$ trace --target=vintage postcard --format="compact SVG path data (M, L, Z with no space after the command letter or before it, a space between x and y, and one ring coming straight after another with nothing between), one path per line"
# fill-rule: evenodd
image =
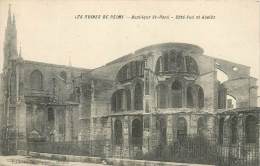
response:
M260 166L260 115L259 98L260 26L260 2L256 0L168 0L161 1L149 0L138 1L120 0L97 1L89 0L0 0L0 151L0 165L29 165L62 165L75 166L79 165L154 166L199 165L206 166Z

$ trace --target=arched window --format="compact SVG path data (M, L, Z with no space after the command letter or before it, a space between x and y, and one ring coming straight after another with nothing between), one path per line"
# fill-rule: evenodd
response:
M143 108L143 92L142 87L140 83L138 83L135 85L134 98L134 106L135 110L142 110Z
M182 139L186 138L187 134L187 123L185 118L181 117L182 118L178 118L177 123L177 138L178 140L182 140Z
M156 63L156 67L155 71L157 74L161 72L171 73L180 72L185 72L185 62L184 57L182 51L177 51L173 49L172 50L166 51L163 54L160 58L159 57Z
M207 129L206 124L206 123L203 117L201 117L198 119L197 126L197 134L200 136L205 136L206 134Z
M227 99L226 104L227 108L230 109L236 108L236 100L233 96L229 95L226 95L226 101Z
M198 106L199 108L203 108L204 106L204 93L202 88L200 87L199 86L198 93Z
M162 144L166 144L167 142L167 124L165 118L160 118L160 143Z
M132 122L132 143L135 145L142 145L143 139L143 126L142 121L138 119L134 119Z
M63 71L60 73L60 77L66 82L67 80L67 75L65 71Z
M178 71L184 71L184 66L185 68L184 61L184 57L182 56L182 52L179 52L177 56L176 62L177 70Z
M194 107L193 95L193 91L192 87L188 87L187 90L187 106L190 107Z
M233 117L231 120L231 126L230 124L231 132L231 143L233 144L237 143L238 132L237 127L237 117Z
M256 143L257 137L257 118L251 115L249 115L246 117L245 124L245 131L246 139L246 143Z
M131 93L129 89L126 89L125 92L126 98L127 108L126 106L127 110L131 110Z
M167 86L162 84L159 84L158 87L157 100L158 98L158 107L161 108L166 108L167 106L167 99L168 93Z
M113 93L111 100L111 110L116 112L124 110L123 109L123 89L120 89Z
M182 107L182 86L180 82L178 81L174 81L172 85L172 107L174 108L178 108Z
M217 80L221 83L222 83L228 80L228 77L226 73L221 70L217 68L216 71L217 76Z
M167 69L171 72L176 72L177 65L176 64L176 51L175 50L171 50L169 53L168 62L169 69Z
M218 140L219 144L223 144L224 129L224 118L221 118L219 121L219 130L218 134L219 132L218 136Z
M115 135L114 133L115 139L115 144L117 145L121 145L123 141L123 136L122 132L123 132L122 128L122 124L120 120L118 119L116 119L114 123L114 129Z
M119 71L116 77L117 79L117 81L121 82L125 82L136 77L143 77L144 71L144 66L143 68L144 64L143 61L134 61L130 62L124 65Z
M43 86L43 78L42 73L38 70L34 70L31 74L30 80L31 84L31 89L36 90L42 90Z
M192 57L188 56L185 57L186 63L187 72L190 73L198 74L199 73L198 66L196 62Z

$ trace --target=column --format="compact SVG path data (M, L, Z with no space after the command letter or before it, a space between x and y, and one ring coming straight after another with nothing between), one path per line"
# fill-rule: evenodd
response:
M128 116L125 116L123 120L122 119L123 138L123 148L122 157L127 158L129 158L130 154L128 153L130 153L129 142L129 122L130 120Z
M27 150L27 142L26 123L26 105L24 101L17 103L16 112L16 132L17 130L16 148L18 151L21 150Z
M112 157L112 145L113 147L112 143L113 145L112 140L112 118L110 117L108 117L104 126L104 140L105 138L104 154L105 158Z
M142 147L143 153L147 153L149 151L150 145L150 129L151 131L150 127L151 127L150 123L151 119L151 115L150 114L148 115L143 115L143 127L144 125L143 130L143 145Z
M71 119L71 112L70 107L66 107L65 118L65 122L66 120L65 125L65 141L72 141L72 137L71 126L72 128Z
M173 115L169 115L166 117L167 129L167 135L166 133L167 139L167 143L168 145L172 143L173 141Z

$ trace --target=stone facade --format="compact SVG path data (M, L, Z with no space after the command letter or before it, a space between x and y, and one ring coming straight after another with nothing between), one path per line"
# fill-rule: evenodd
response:
M1 76L1 91L0 102L2 139L7 144L15 143L18 148L20 142L36 141L45 142L76 142L98 140L105 142L104 149L105 156L111 156L132 158L141 153L145 153L161 145L166 145L189 136L200 136L217 141L224 134L221 144L228 142L230 137L228 130L220 129L220 122L224 128L230 128L226 122L228 113L241 109L250 112L252 107L256 107L257 99L257 92L256 79L250 76L250 67L203 55L203 49L196 45L183 43L167 43L154 45L143 48L98 68L94 69L85 69L24 60L21 51L17 53L15 19L11 17L11 13L9 10L5 39L3 72ZM225 73L228 79L223 82L218 76L221 71ZM238 116L237 125L243 126L244 120ZM245 131L236 130L240 133L252 134Z

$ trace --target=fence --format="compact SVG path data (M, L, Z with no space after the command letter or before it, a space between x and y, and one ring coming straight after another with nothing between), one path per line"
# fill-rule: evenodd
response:
M69 155L88 156L97 156L102 157L106 154L104 154L107 140L94 140L94 141L74 142L37 142L19 143L18 150L25 150L34 152L47 153L58 154Z
M205 139L200 137L196 138L187 137L183 137L167 145L168 144L159 144L156 148L145 154L144 153L143 159L150 160L169 161L190 163L207 164L212 164L216 162L217 154L217 147L215 143L215 142L208 140Z
M121 145L111 145L111 140L98 140L82 142L30 142L25 145L20 143L18 149L25 149L27 146L27 150L37 152L58 154L87 156L110 157L124 158L128 155L134 159L143 160L150 160L161 161L190 163L205 164L213 164L219 166L260 166L259 157L259 146L256 144L247 144L225 145L220 145L216 143L215 139L206 139L202 137L184 137L171 143L165 144L160 144L154 148L148 146L149 151L143 155L142 150L141 140L134 142L138 142L138 146L131 144L127 146L123 144ZM160 142L154 138L148 141Z
M229 144L225 145L220 145L216 143L215 139L206 139L202 137L184 137L171 143L167 145L160 144L154 149L147 153L143 155L142 159L148 160L169 161L190 163L205 164L213 164L219 166L260 166L259 155L259 146L256 144L237 144L233 145Z
M217 165L224 166L258 166L260 165L259 154L259 146L255 144L245 144L241 145L231 145L227 146L223 145L217 147L217 151L218 157L217 155L216 161Z

